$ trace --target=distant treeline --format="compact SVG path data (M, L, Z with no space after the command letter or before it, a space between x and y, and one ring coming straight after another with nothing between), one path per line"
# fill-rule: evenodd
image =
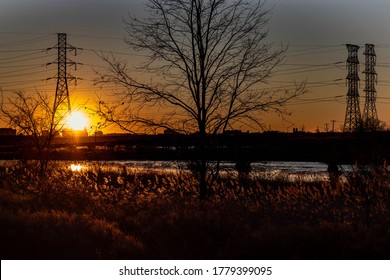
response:
M364 163L382 163L390 158L390 132L364 133L287 133L267 132L265 133L233 133L209 136L207 142L207 155L210 160L245 161L281 160L334 162L338 164L359 162ZM53 159L104 160L145 159L150 160L185 160L198 159L197 147L198 139L197 135L169 135L165 134L155 135L125 135L94 136L75 138L57 138L53 143L52 148L49 153L49 157ZM0 136L0 159L28 159L38 157L28 136Z

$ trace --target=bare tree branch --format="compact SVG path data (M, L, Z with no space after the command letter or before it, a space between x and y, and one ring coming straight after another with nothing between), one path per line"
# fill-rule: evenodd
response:
M251 127L262 127L261 117L265 111L275 111L285 115L285 103L305 92L305 83L299 84L294 91L267 90L262 87L274 73L275 68L282 60L286 48L275 49L273 45L265 41L268 34L267 26L270 18L270 10L265 8L265 1L259 0L255 2L244 0L149 0L147 7L150 16L142 19L130 15L124 21L127 33L126 43L135 50L147 54L148 58L141 68L146 74L153 75L153 81L146 83L134 78L127 69L127 63L111 55L99 54L109 67L107 72L98 73L97 85L115 84L123 88L124 92L117 97L124 102L109 107L103 106L98 107L99 114L108 121L135 132L140 131L142 126L167 127L190 133L197 132L200 136L200 149L203 144L207 133L222 133L228 128L244 123ZM205 173L206 167L202 166Z
M295 91L281 93L279 90L265 90L261 87L273 73L276 66L282 61L285 48L275 49L265 41L268 34L267 25L270 18L270 10L265 8L265 2L259 1L254 4L241 0L232 1L224 0L150 0L147 5L150 17L142 19L131 16L124 21L128 35L125 42L136 50L149 53L149 58L142 68L146 73L152 73L158 81L153 83L145 83L131 77L126 62L112 55L99 54L101 58L109 65L109 71L100 74L95 82L100 85L115 84L126 89L120 96L121 100L131 100L131 108L139 113L146 107L156 111L156 107L163 108L160 115L149 116L136 114L125 114L122 109L120 118L114 118L109 112L119 113L112 107L101 116L110 116L109 120L117 123L120 127L136 131L138 126L151 125L166 127L173 127L162 121L165 114L171 122L175 114L180 116L181 123L193 123L187 127L196 128L193 132L202 130L214 133L219 133L245 118L247 123L258 126L261 114L273 109L283 115L286 102L305 92L304 84L298 85ZM182 131L184 127L175 127Z
M55 112L48 96L44 95L39 92L28 94L22 91L16 91L6 96L1 91L0 112L0 118L11 126L17 128L19 132L27 136L29 136L32 141L32 154L35 147L36 153L40 160L40 177L45 175L48 159L47 154L51 146L52 141L56 134L62 127L62 119L54 118Z

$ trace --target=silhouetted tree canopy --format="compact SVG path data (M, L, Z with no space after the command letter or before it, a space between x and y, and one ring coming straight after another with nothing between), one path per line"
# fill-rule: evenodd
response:
M30 136L32 149L30 153L37 156L40 160L40 176L45 176L47 164L49 160L47 156L53 139L58 132L62 127L61 121L63 121L63 118L55 118L57 108L53 109L51 102L49 97L39 92L29 93L19 90L5 96L1 91L0 114L0 118L11 126L17 128L20 133Z
M109 65L108 72L100 73L96 82L101 85L112 84L121 86L124 90L116 94L117 104L99 100L97 111L104 120L118 125L126 130L136 132L145 127L152 128L160 127L173 129L180 132L199 134L198 155L201 160L190 165L196 167L195 173L200 183L200 196L205 198L208 182L215 179L218 172L213 172L206 160L207 150L207 134L221 133L236 126L255 127L262 127L261 114L271 110L284 114L284 106L288 101L304 92L304 84L298 84L296 90L267 89L266 83L282 59L285 48L277 48L266 40L268 33L267 25L270 18L270 12L263 1L227 0L150 0L146 5L149 16L142 19L132 15L124 19L127 35L125 41L131 48L146 56L140 70L149 74L142 77L139 72L130 72L127 66L127 62L112 55L100 55Z
M123 128L133 132L143 125L171 128L186 132L215 133L230 129L237 123L244 124L248 127L261 126L261 113L272 110L284 114L284 103L304 92L304 84L298 84L296 90L267 89L266 82L282 59L285 48L274 48L274 44L266 42L268 31L267 27L270 17L270 10L265 8L265 2L259 1L255 3L247 1L211 0L150 0L147 5L148 17L141 19L131 16L124 20L127 32L126 43L135 50L147 56L141 70L153 75L153 79L146 81L138 77L140 73L132 73L127 68L127 62L111 55L101 55L109 65L109 71L100 74L97 84L118 84L126 90L116 96L120 101L116 104L100 101L98 110L105 119L119 124Z

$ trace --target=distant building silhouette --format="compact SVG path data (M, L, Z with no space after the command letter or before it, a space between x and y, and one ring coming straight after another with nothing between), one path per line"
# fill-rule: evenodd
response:
M83 130L64 129L62 131L62 137L64 138L81 137L87 137L88 135L88 133L85 127Z
M238 135L244 133L240 130L227 130L223 132L225 133L223 134L228 135Z
M172 129L165 129L164 131L164 135L168 135L173 136L179 135L181 134L176 131Z
M8 128L0 128L0 136L15 136L16 134L16 129Z
M104 135L102 131L96 131L95 133L94 131L94 136L95 136L99 137Z

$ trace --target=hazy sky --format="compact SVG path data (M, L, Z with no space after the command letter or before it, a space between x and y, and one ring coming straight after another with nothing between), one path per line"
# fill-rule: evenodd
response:
M335 129L339 130L344 120L346 105L345 60L347 56L346 43L359 44L360 70L364 70L364 60L363 51L365 43L375 44L379 81L377 86L378 96L377 106L379 118L390 123L390 95L386 94L390 86L390 18L390 0L355 1L349 0L267 0L267 7L273 7L268 41L277 44L290 45L284 63L266 87L292 86L295 81L307 81L309 93L305 96L289 105L288 110L293 113L288 119L291 123L283 121L272 114L263 116L263 120L271 125L272 129L291 131L293 126L313 131L317 128L323 130L326 123L330 124L335 119ZM77 86L71 86L76 102L82 103L94 98L94 94L101 94L100 90L91 87L93 75L92 66L96 69L103 63L96 59L94 52L99 50L126 53L123 57L129 60L130 65L136 64L142 57L129 50L122 40L125 35L122 19L128 12L138 15L143 14L143 0L4 0L0 0L0 86L5 92L17 89L55 89L55 80L42 81L56 75L55 66L44 66L56 59L55 50L43 51L56 44L56 33L63 32L68 34L68 43L85 49L78 56L69 58L85 64L74 75L84 79L79 81ZM360 93L363 97L364 76L360 71L361 83ZM364 98L361 98L361 110L363 110Z

